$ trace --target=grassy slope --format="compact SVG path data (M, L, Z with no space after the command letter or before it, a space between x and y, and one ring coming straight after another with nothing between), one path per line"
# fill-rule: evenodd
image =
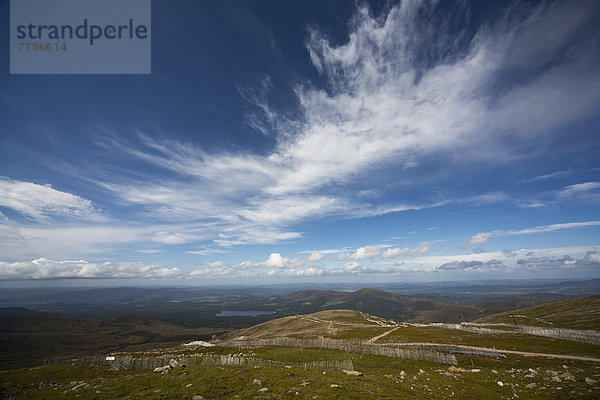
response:
M189 399L194 395L201 395L208 399L400 399L432 399L459 398L463 399L500 398L512 398L515 393L522 399L583 398L595 398L600 387L597 383L587 383L584 378L596 380L600 366L577 362L511 357L502 359L459 357L459 364L470 371L449 373L447 366L418 361L346 353L332 350L265 347L254 349L257 358L294 362L352 359L355 369L365 374L359 377L348 376L338 371L322 371L313 369L274 367L210 367L200 366L174 370L164 376L147 371L108 371L106 367L88 366L54 365L31 369L0 372L0 393L10 393L17 398L38 399L96 399L119 398L168 399ZM573 380L552 381L552 372L572 374ZM260 394L258 385L253 384L253 379L259 379L268 392ZM221 349L205 349L206 353L222 353ZM405 370L407 377L403 380L399 374ZM530 383L536 383L536 388L525 388ZM537 372L530 377L529 367ZM473 367L479 372L470 372ZM227 349L233 353L237 349Z
M600 330L600 295L573 299L556 301L529 308L522 309L512 312L518 324L536 326L578 329L589 329ZM474 322L496 323L500 322L513 324L513 319L508 312L503 312L478 319Z
M43 361L46 357L54 355L70 355L86 353L100 353L128 349L137 349L180 344L187 341L209 338L216 331L208 328L192 329L166 323L146 317L131 316L102 320L71 318L57 314L45 313L29 313L4 316L0 317L0 345L3 355L0 367L4 368L22 365L34 365Z

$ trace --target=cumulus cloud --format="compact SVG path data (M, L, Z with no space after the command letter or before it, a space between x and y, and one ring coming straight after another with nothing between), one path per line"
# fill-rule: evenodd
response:
M337 255L335 259L339 261L352 260L372 259L381 255L381 246L366 246L358 248L354 253L341 253Z
M326 258L328 257L324 254L320 252L312 252L307 259L308 262L317 262L328 259Z
M52 188L50 185L42 185L0 177L0 207L5 207L13 210L29 218L38 222L49 222L52 217L69 217L87 220L93 220L100 221L105 219L96 209L92 202L79 196Z
M488 272L505 271L506 267L501 261L497 260L491 260L486 262L476 261L454 261L442 264L434 269L442 271L450 271L473 272Z
M408 247L402 248L390 248L385 251L382 256L383 259L389 259L401 256L405 256L407 255L413 257L420 256L436 251L441 247L445 245L444 243L422 242L417 246L413 248Z
M287 269L296 268L304 265L303 261L296 259L283 258L279 253L271 253L268 260L263 264L268 268L280 268Z
M42 258L27 262L18 262L12 263L0 262L0 280L33 280L56 279L165 279L182 278L185 274L177 268L165 268L137 263L91 263L83 260L75 261L57 261Z

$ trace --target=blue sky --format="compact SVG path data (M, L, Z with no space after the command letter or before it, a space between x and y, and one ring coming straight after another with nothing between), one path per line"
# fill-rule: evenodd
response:
M600 107L600 6L595 1L491 2L203 1L152 1L152 75L9 75L8 37L3 38L0 75L0 280L35 282L57 281L86 284L151 283L184 285L241 284L314 281L385 282L503 278L600 278ZM8 26L8 0L0 1L1 24Z

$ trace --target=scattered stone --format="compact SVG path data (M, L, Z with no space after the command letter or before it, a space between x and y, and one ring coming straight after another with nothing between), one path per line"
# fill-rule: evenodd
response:
M156 389L155 388L154 393L160 393L163 391L160 389Z
M306 386L310 384L310 382L305 380L304 380L302 384L300 385L305 386Z
M563 364L562 367L562 368L567 369L568 369L568 366Z
M192 400L205 400L205 398L203 396L199 395L194 395L192 398Z
M419 369L419 374L422 374L426 372L422 369Z
M341 386L337 384L336 384L330 384L330 387L335 388L337 388Z
M267 392L268 392L268 388L262 388L257 391L259 392L264 392L262 393Z
M402 370L400 373L401 380L402 378L403 380L406 376L406 372Z
M575 376L567 372L564 373L559 376L564 380L567 380L576 381Z
M158 373L162 373L166 371L164 370L168 370L167 368L163 367L158 367L154 369L153 372Z
M592 385L596 383L596 380L592 379L588 377L586 377L585 380L586 383L590 385Z
M178 361L174 359L170 359L169 364L170 367L171 365L171 368L177 368L179 366L179 362Z
M362 376L363 374L361 372L357 371L353 371L343 370L343 373L347 374L345 375L358 376Z
M480 372L480 369L471 369L471 372L476 373Z
M553 376L552 379L554 382L561 383L562 381L562 379L558 376Z
M262 382L260 380L256 379L254 379L253 382L253 384L260 386L262 386Z
M533 374L529 374L524 376L526 378L533 378L536 376Z
M502 387L504 386L504 383L500 381L497 381L497 384Z
M284 367L287 369L291 369L291 366L287 365Z
M454 366L450 366L448 369L449 371L454 372L459 372L459 369L458 368Z
M533 374L536 374L537 372L537 371L531 368L529 368L528 371Z
M491 372L495 374L499 374L497 373L499 372L494 369L492 369Z
M525 386L525 388L530 389L537 387L537 383L533 382L528 384Z
M190 388L192 385L192 383L190 383L186 385L186 388Z
M383 376L389 379L394 379L393 375L390 374L386 374Z

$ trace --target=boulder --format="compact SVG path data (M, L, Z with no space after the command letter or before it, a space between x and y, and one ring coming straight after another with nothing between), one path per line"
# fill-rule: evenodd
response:
M358 376L362 376L363 374L361 372L357 371L353 371L343 370L343 373L347 374L345 375Z
M172 368L175 368L179 366L179 362L174 359L170 359L169 364Z
M262 382L260 380L256 379L254 379L253 382L253 384L260 386L262 386Z

